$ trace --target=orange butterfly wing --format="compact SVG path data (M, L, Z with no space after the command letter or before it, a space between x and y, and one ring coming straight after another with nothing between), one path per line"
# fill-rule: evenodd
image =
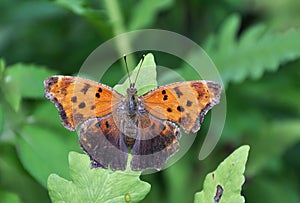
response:
M141 97L144 102L145 108L148 111L154 116L160 119L164 119L172 121L178 123L187 133L191 131L196 133L200 128L200 124L208 110L209 110L215 105L219 103L221 91L221 87L218 83L207 81L201 80L203 81L194 81L180 82L171 84L157 88L147 93Z
M44 81L45 91L45 97L52 101L58 109L62 120L62 124L69 130L74 130L84 121L90 118L99 117L104 116L111 113L123 96L118 93L111 88L102 84L89 80L77 77L67 76L53 76L48 78Z

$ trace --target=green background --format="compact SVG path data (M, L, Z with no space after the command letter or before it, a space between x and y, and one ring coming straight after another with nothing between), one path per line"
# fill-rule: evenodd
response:
M221 161L235 149L244 144L250 145L250 152L245 174L246 180L242 192L248 202L270 202L274 203L285 202L296 203L300 202L300 103L300 30L300 2L296 0L257 1L253 0L226 0L222 1L194 0L183 1L161 0L117 1L113 0L99 1L67 0L45 1L0 0L0 78L0 202L50 202L46 186L48 175L52 172L69 179L68 166L68 151L81 151L77 144L77 134L67 131L60 123L57 111L54 106L44 98L43 81L46 77L56 74L75 75L88 55L103 42L119 34L132 30L149 28L169 30L184 35L199 44L210 56L220 71L226 90L228 110L225 126L222 136L214 151L203 162L197 159L210 119L205 119L203 126L190 150L184 157L166 170L154 174L141 176L141 179L151 184L151 191L142 202L160 202L173 203L192 202L195 193L201 190L205 175L214 170ZM153 52L157 64L172 68L187 79L194 79L186 70L182 60L166 54ZM125 71L120 71L121 63L113 65L102 82L113 87L125 75ZM137 62L143 53L132 54Z

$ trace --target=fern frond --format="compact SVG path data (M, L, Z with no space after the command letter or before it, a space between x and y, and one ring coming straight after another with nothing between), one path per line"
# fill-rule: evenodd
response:
M239 38L237 36L238 30L240 26L240 19L237 15L233 15L226 20L218 35L212 36L207 42L205 49L213 60L221 74L224 84L228 84L230 82L240 82L249 77L255 79L257 79L261 77L265 71L276 71L281 64L297 59L300 55L300 30L291 29L285 33L275 33L267 32L265 27L261 24L255 25L243 32Z

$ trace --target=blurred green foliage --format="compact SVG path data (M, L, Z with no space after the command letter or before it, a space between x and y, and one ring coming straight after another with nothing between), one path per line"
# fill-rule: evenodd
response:
M67 156L69 151L81 151L77 144L77 136L64 129L54 106L43 97L43 79L54 74L76 74L86 57L102 43L118 34L135 29L151 28L171 30L188 37L203 47L217 65L226 87L228 109L226 123L221 139L213 153L203 161L197 160L200 147L205 135L208 119L204 120L204 125L191 149L184 157L166 170L155 174L142 176L142 179L151 184L151 191L142 202L192 202L195 192L200 191L206 174L215 169L219 162L240 145L247 144L251 147L246 172L246 181L242 192L247 202L291 202L300 202L300 161L299 157L300 147L300 59L299 0L260 1L252 0L195 1L195 0L182 1L163 0L159 1L133 0L122 1L110 0L101 1L89 0L71 0L39 1L1 0L0 5L0 80L1 85L0 110L0 202L50 202L46 188L46 182L49 174L54 173L69 179ZM183 62L161 53L154 53L157 64L173 68L185 78L193 79L193 75L185 71ZM113 86L126 74L112 67L103 83ZM116 45L121 53L123 46L131 46L124 43ZM136 60L140 59L140 54L136 53Z

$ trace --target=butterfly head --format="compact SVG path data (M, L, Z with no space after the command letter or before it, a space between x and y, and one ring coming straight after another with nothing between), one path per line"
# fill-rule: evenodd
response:
M130 96L137 95L137 89L135 88L135 84L134 83L130 83L130 86L127 90L127 95Z

